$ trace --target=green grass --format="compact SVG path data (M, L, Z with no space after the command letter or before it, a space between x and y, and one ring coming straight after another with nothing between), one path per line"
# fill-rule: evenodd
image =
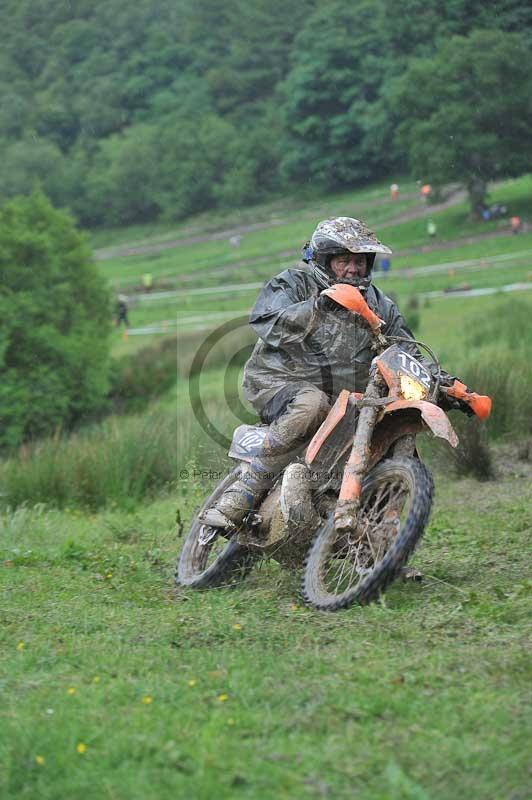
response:
M136 242L159 242L175 238L184 238L202 231L213 232L254 223L258 220L278 220L280 216L285 219L304 214L314 214L326 216L330 213L330 206L339 207L378 201L389 196L389 186L387 180L379 183L349 191L328 195L326 200L318 200L314 191L303 187L295 197L285 195L270 201L238 209L222 210L213 210L199 214L180 223L165 222L131 226L126 228L96 230L88 232L90 242L93 248L108 248ZM395 201L395 205L409 195L417 195L417 187L414 181L404 178L400 179L401 189L400 201Z
M174 248L149 255L138 255L111 259L99 262L103 273L114 284L120 284L136 278L140 284L140 276L149 271L154 277L182 275L197 270L201 271L216 268L239 261L267 256L273 259L292 257L297 259L303 243L308 239L318 221L325 215L332 215L335 211L329 208L328 212L324 209L310 217L305 215L263 230L254 231L244 234L239 249L232 246L227 239L208 241L197 244L184 244ZM363 216L368 223L375 226L381 224L405 210L419 204L417 198L392 204L390 200L381 206L369 207ZM347 209L352 213L364 212L364 208L358 209Z
M466 236L480 235L508 227L508 221L475 222L469 219L467 203L462 203L436 213L428 206L424 207L416 196L393 202L389 200L385 187L374 187L371 191L330 197L320 208L299 208L295 204L291 212L285 211L278 215L284 222L262 230L244 233L239 249L232 247L227 240L207 241L195 244L184 244L175 248L150 255L131 256L100 262L103 272L113 284L123 284L135 280L139 283L142 273L149 272L155 277L183 275L197 270L204 271L260 257L269 257L272 263L297 257L302 244L309 236L316 222L322 217L341 213L356 214L378 229L378 233L394 250L427 246L426 219L432 215L438 226L438 243ZM529 175L519 179L498 185L494 193L500 201L508 203L509 213L518 213L526 218L532 213L532 179ZM419 218L397 224L390 223L398 214L417 207L422 211ZM260 209L256 209L253 221L262 221ZM130 239L135 237L135 230L129 229ZM379 205L370 205L376 199L383 202Z
M415 269L402 274L395 271L386 276L376 274L374 281L384 292L395 296L401 305L414 294L457 288L501 287L508 284L529 281L532 274L532 257L525 259L518 259L514 262L481 265L473 264L468 268L448 270L427 275L416 275ZM258 294L259 290L255 288L246 291L207 295L184 295L167 301L132 305L129 316L133 328L157 324L164 320L169 321L169 331L175 330L176 322L181 330L220 325L228 319L226 312L234 312L235 317L249 314ZM127 352L145 341L146 336L132 337L126 343L118 334L113 349L113 353Z
M193 332L178 338L178 361L174 362L175 343L171 342L164 360L177 385L141 413L124 417L114 416L71 437L56 437L22 448L8 460L0 463L1 505L15 508L25 503L46 503L61 507L98 508L114 502L124 508L137 508L140 503L162 491L174 491L177 477L182 469L208 466L213 458L224 458L235 427L243 421L250 422L256 418L246 407L237 408L237 398L241 399L241 367L251 345L250 329L245 327L215 341L200 373L194 357L208 339L206 332ZM424 304L418 309L419 323L418 338L430 344L439 356L443 368L465 381L474 391L493 396L494 408L487 427L492 436L524 436L530 432L529 398L532 381L530 343L526 333L532 305L531 293L518 298L499 295L471 299L451 297ZM154 391L153 382L168 376L150 370L150 359L158 363L158 350L138 355L138 363L132 359L123 383L125 390L133 390L138 379L138 401L148 399ZM225 439L225 444L216 443L191 406L191 397L201 399L207 420ZM191 372L197 373L191 383L186 379Z
M182 533L210 486L201 469L227 470L226 454L198 429L190 409L188 369L207 332L183 333L176 386L144 415L106 421L68 439L57 438L22 449L17 458L0 466L3 509L0 513L0 689L0 798L144 800L234 798L359 798L363 800L525 800L530 796L528 690L531 675L526 633L530 610L527 551L531 523L530 464L517 460L515 444L495 446L497 482L453 481L433 448L423 448L436 475L436 506L426 538L413 563L427 576L422 584L395 584L381 603L335 615L320 614L301 607L298 577L268 563L235 588L203 593L173 589L173 568L180 545L174 520ZM530 362L525 335L532 295L449 298L421 303L418 335L434 347L446 368L464 376L479 393L493 387L502 426L517 422L510 412L530 397ZM199 385L209 418L229 437L238 420L227 404L240 384L238 368L227 374L224 365L243 343L236 331L234 340L221 341ZM260 266L235 267L236 281L277 272L275 254L288 245L295 253L308 233L312 199L286 208L295 224L244 238L238 258L271 248L272 258ZM532 236L506 237L412 256L411 267L532 248ZM170 252L158 260L162 269L193 270L224 262L223 242L192 247L180 264ZM252 296L157 306L157 312L207 315L211 310L243 310ZM387 284L404 302L411 294L445 285L451 276L397 276L398 258ZM530 269L526 263L468 273L457 271L452 280L485 285L522 279ZM530 184L525 180L498 188L492 199L520 204ZM115 352L129 352L158 337L122 337L116 332ZM110 264L110 275L141 274L141 259ZM451 215L441 218L454 237L468 225ZM154 309L131 308L132 321L156 319ZM175 228L133 232L139 237L175 235ZM111 232L105 243L129 241L130 235ZM367 200L387 193L382 186L367 189ZM416 242L416 230L407 227L397 235Z
M296 576L268 564L236 588L204 593L171 591L173 563L179 548L174 529L175 500L163 500L128 515L112 510L97 515L24 509L2 517L2 625L0 632L4 700L0 709L1 797L140 800L175 798L277 798L328 797L373 800L465 797L486 800L528 797L528 743L530 735L525 705L531 669L526 647L529 585L524 581L530 513L516 469L500 478L497 489L470 481L451 482L439 474L437 509L415 564L428 576L422 584L398 584L387 593L385 603L328 616L301 607ZM205 486L199 485L194 496L178 501L185 524Z
M357 203L367 202L367 213L361 214L377 227L378 234L400 254L393 257L392 271L387 277L377 274L375 280L385 291L392 292L402 304L411 294L464 286L481 287L528 281L532 273L532 259L518 254L532 250L532 233L475 240L477 236L509 227L507 221L474 222L469 219L466 204L462 203L435 214L430 207L421 206L416 197L395 203L388 199L386 186L382 185L356 193L328 198L330 214L335 204L350 206L345 213L355 213ZM177 319L182 330L216 326L228 317L210 315L228 313L247 314L256 298L258 289L210 295L193 294L193 288L263 282L285 267L296 263L301 243L307 238L314 222L325 212L326 202L314 221L309 215L314 213L310 204L285 201L284 224L245 234L240 247L236 250L226 241L210 241L186 245L154 255L115 259L100 263L102 271L113 281L138 280L142 272L149 271L155 276L166 275L173 281L179 280L182 293L178 298L161 302L132 302L130 312L131 326L142 327L169 319L171 331ZM532 193L532 176L524 177L497 185L492 191L492 198L508 204L509 213L519 212L525 218L529 215ZM513 254L516 260L494 265L487 263L425 276L417 275L415 269L431 264L451 263L469 259L486 259L492 256ZM157 337L131 336L126 342L117 331L112 352L117 356L137 350L146 342L157 341ZM419 218L396 225L386 223L399 213L417 205L423 213ZM438 221L438 241L427 243L426 220L430 214ZM259 206L250 219L265 219ZM187 222L188 229L199 226L199 221ZM400 255L405 248L415 252ZM376 200L383 201L380 205L370 205ZM214 218L211 227L217 227Z

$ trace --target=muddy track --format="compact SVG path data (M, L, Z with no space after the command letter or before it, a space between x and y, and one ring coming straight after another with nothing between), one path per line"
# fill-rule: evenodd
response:
M270 263L274 260L278 260L277 267L281 270L295 265L297 261L297 252L291 250L278 253L273 256L263 256L251 259L247 259L214 267L210 269L202 270L202 276L216 276L220 277L235 272L244 267L257 266L264 263ZM434 242L430 244L409 248L394 251L394 258L415 254L449 250L454 248L479 242L489 239L512 235L510 231L502 230L440 242ZM197 279L196 273L192 272L172 276L172 285L177 286ZM130 279L132 283L140 283L140 277Z
M233 236L276 227L286 224L287 218L277 218L268 221L253 223L213 232L159 242L141 242L94 250L93 255L95 260L101 261L137 255L148 255L180 247L212 241L225 240ZM415 208L397 215L386 221L385 225L399 224L425 215L428 207L424 201L420 201L419 205ZM435 213L463 201L467 195L462 191L455 191L444 202L430 206L430 212ZM361 205L355 206L351 209L352 213L362 213L369 208L377 207L389 202L389 198L378 198ZM316 219L331 211L322 207L312 210L308 210L296 217L298 220L305 219ZM417 192L403 195L402 199L413 199L417 197Z

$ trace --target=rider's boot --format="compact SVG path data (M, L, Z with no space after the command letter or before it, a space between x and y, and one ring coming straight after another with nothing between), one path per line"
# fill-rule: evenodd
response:
M201 522L207 526L229 530L238 529L242 524L247 514L256 507L261 499L271 487L280 471L287 465L287 457L283 453L284 456L255 459L251 463L242 462L240 476L223 494L215 504L201 515Z
M241 473L238 479L227 489L215 504L201 515L201 520L207 527L234 530L239 528L250 511L256 508L279 474L294 458L301 450L308 439L317 429L327 414L330 407L327 396L313 385L304 383L300 385L283 412L271 422L268 434L259 456L249 463L244 462L241 466Z

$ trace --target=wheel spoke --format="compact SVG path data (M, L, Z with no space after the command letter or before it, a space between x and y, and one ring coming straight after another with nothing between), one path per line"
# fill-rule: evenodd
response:
M337 595L353 589L361 582L372 569L382 561L400 529L401 519L409 493L408 487L402 479L395 477L391 479L385 478L362 501L356 533L349 535L342 533L332 540L328 556L322 563L321 579L328 592Z

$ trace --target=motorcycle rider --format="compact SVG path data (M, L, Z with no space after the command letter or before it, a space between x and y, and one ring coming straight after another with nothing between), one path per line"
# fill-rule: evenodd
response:
M265 284L250 315L250 323L259 339L245 367L243 384L244 394L269 428L260 453L250 464L243 463L239 477L224 493L214 506L203 513L202 520L205 525L230 531L238 528L248 514L272 485L276 477L317 430L341 389L363 392L368 382L370 364L375 354L367 327L349 308L356 288L363 292L368 305L384 323L383 334L413 338L395 303L372 283L372 272L376 254L391 254L391 249L381 243L363 222L349 217L337 217L320 222L302 252L302 262L295 268L285 270Z

